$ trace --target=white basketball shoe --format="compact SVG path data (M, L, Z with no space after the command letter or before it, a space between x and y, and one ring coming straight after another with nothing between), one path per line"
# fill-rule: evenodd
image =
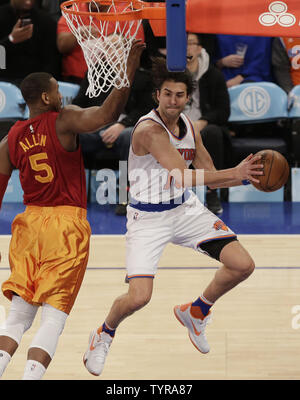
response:
M102 328L98 329L94 329L90 334L88 348L84 355L83 360L85 366L90 373L94 375L99 376L102 372L104 367L105 361L108 351L113 339L108 333L102 331Z
M174 313L179 322L188 329L189 333L189 337L192 343L197 349L199 351L204 354L210 352L210 347L208 343L205 335L205 331L206 325L210 322L211 318L211 312L202 320L199 318L193 318L190 312L192 302L184 305L178 305L174 307Z

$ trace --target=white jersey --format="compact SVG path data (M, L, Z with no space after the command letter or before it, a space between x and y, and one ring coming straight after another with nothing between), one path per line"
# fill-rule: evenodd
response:
M158 161L150 154L139 156L135 155L131 144L129 152L128 169L130 188L130 195L132 200L145 203L154 203L168 202L169 200L178 198L182 196L185 190L184 188L177 189L173 183L169 189L164 189L168 176L168 170L162 167ZM140 118L135 127L132 134L133 135L136 128L141 122L148 120L154 121L163 127L168 134L171 143L180 153L188 168L192 162L195 156L195 133L191 121L182 112L180 116L185 126L185 134L180 137L176 136L168 129L157 111L154 108L151 112Z

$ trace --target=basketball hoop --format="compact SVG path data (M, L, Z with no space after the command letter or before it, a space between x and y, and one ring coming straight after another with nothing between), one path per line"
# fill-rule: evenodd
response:
M101 2L86 0L70 0L61 4L62 13L65 18L70 29L76 38L82 49L88 69L88 76L89 86L86 93L90 97L96 97L102 92L107 92L113 87L118 89L129 86L129 82L127 76L127 61L132 44L137 35L143 19L160 20L165 20L166 16L165 3L148 3L137 0L101 0Z

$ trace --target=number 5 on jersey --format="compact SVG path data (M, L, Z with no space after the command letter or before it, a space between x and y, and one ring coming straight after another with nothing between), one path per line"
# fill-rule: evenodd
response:
M49 165L44 162L40 162L40 161L44 161L48 159L47 153L43 152L43 153L34 154L29 157L30 164L32 169L35 171L42 172L42 171L46 172L42 174L38 174L34 176L37 181L41 183L48 183L52 181L54 177L54 175L52 169Z

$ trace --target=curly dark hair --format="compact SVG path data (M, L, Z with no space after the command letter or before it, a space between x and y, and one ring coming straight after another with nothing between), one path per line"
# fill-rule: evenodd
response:
M166 63L166 59L162 57L152 57L152 81L154 86L154 90L153 97L157 103L156 94L156 90L160 90L164 82L167 81L180 82L186 84L187 94L188 96L191 95L195 88L195 82L191 74L187 69L182 72L172 72L167 69Z

